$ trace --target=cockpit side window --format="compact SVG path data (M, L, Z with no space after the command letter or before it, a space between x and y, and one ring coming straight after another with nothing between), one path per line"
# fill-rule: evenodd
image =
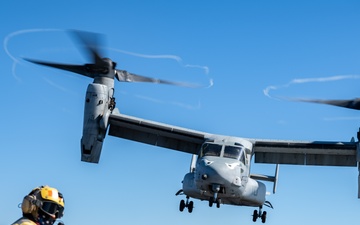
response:
M200 157L207 156L217 156L219 157L221 153L222 146L221 145L206 143L204 145L203 143L201 150Z
M247 164L245 163L246 161L246 159L244 151L242 151L240 156L240 160L243 164Z

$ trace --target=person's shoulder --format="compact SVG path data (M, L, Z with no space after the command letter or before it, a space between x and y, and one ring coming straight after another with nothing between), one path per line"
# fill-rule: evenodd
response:
M36 223L29 219L23 217L19 219L10 225L36 225Z

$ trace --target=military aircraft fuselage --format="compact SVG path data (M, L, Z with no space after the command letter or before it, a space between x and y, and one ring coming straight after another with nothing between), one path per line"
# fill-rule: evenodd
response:
M252 144L240 138L238 142L212 141L204 143L200 150L194 167L190 173L186 174L183 181L183 193L189 197L197 199L209 201L209 205L216 203L218 208L222 204L239 205L254 206L258 207L265 204L266 188L264 184L255 180L250 177L250 163L252 148Z

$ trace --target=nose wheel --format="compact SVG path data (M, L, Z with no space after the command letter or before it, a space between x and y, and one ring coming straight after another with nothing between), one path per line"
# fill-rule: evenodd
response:
M218 199L216 195L215 197L210 197L209 202L209 207L212 207L215 202L217 208L220 208L221 203L221 199L219 197Z
M216 203L217 208L220 208L221 200L222 199L218 198L218 194L221 189L220 185L218 184L212 184L212 190L214 194L213 197L210 197L209 202L209 207L212 207L214 202L215 203Z

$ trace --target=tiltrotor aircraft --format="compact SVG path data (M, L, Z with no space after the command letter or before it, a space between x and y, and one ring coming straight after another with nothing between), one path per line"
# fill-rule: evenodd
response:
M185 200L181 200L179 208L182 212L186 207L190 214L195 206L191 198L208 201L210 208L214 205L219 208L221 204L257 207L252 216L254 223L259 217L264 224L266 220L266 211L262 211L263 206L273 207L266 199L266 187L261 181L269 181L274 183L273 191L275 194L279 164L311 165L328 166L345 166L354 167L358 166L360 159L359 143L353 139L349 142L303 141L272 140L256 139L227 136L208 133L170 125L121 114L115 106L114 89L114 78L120 81L129 82L147 82L168 84L184 86L190 86L187 84L155 79L138 75L122 70L116 69L116 63L108 58L101 58L97 34L79 31L69 32L76 37L85 48L92 58L92 63L81 65L70 65L46 62L30 59L25 60L38 64L69 71L93 78L93 83L89 84L86 92L84 113L83 134L81 140L81 160L86 162L95 163L99 162L102 147L107 131L109 135L192 154L190 170L184 177L181 189L175 195L182 194L186 196ZM277 165L274 176L257 175L250 172L250 162L254 156L254 163L268 163ZM323 103L336 104L332 101L319 102ZM360 198L360 175L358 197Z

